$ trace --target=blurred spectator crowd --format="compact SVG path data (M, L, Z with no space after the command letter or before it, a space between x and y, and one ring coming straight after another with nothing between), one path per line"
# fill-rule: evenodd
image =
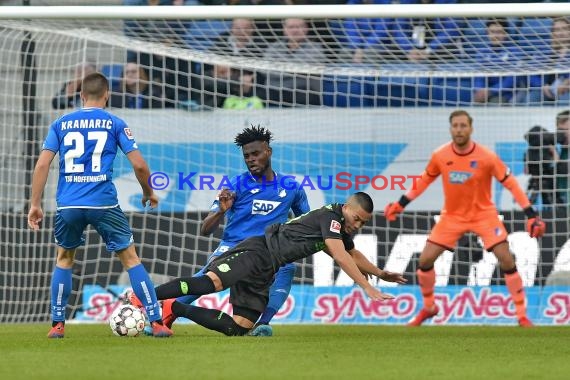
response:
M125 64L80 62L73 76L52 99L53 108L60 109L79 106L80 78L94 70L100 70L111 79L112 91L108 106L123 108L184 108L190 110L222 108L231 109L300 106L321 106L344 107L505 105L570 105L570 19L562 17L534 17L530 18L434 18L383 18L324 20L291 18L280 20L254 20L250 19L181 21L173 20L124 21L124 34L134 39L200 52L215 59L193 60L146 52L128 51ZM124 0L124 5L182 5L186 6L280 4L388 4L467 3L476 1L436 0L350 0L346 1L234 0ZM323 68L319 70L288 70L288 65ZM367 68L386 73L373 75L357 74L359 69L365 73ZM349 74L339 74L339 68L348 70Z

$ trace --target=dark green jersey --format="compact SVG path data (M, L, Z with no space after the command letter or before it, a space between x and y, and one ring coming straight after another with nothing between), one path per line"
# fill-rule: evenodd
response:
M352 237L344 231L344 219L342 215L342 204L334 203L311 211L291 220L284 224L276 224L271 226L266 229L265 236L268 249L276 264L281 265L295 261L309 256L325 248L325 239L341 239L347 251L354 249L354 243Z

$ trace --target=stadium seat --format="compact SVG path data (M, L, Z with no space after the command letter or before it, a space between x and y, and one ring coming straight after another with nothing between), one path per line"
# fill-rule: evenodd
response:
M532 17L528 18L522 18L517 40L518 45L531 56L537 54L542 57L545 53L550 51L550 44L552 24L552 18L547 18Z
M448 106L452 107L463 106L468 106L472 105L472 98L474 86L474 77L462 77L458 75L454 76L452 72L456 72L462 68L457 66L452 63L440 64L435 67L436 72L449 73L449 76L431 77L431 92L430 97L431 101L430 106Z
M428 76L413 75L414 72L422 72L431 71L428 65L421 64L401 63L399 64L386 64L381 66L381 69L395 72L410 73L411 75L394 76L384 77L382 76L376 79L375 91L375 105L379 107L425 106L429 105L429 94L430 80Z
M113 88L120 83L122 76L123 68L123 64L105 64L101 66L100 71L102 74L106 76L109 81L110 88Z
M208 50L218 35L229 30L230 24L227 20L194 20L188 24L186 33L184 39L187 47L197 50Z
M372 107L374 104L374 78L361 76L324 76L323 81L323 105L333 107Z
M474 78L448 77L432 78L431 95L431 106L449 106L453 107L460 106L467 106L472 105L473 83Z

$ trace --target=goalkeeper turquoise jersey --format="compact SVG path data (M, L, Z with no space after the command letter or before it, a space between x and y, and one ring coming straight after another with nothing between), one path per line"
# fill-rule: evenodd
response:
M266 227L272 224L287 222L290 209L296 217L310 210L306 194L302 187L295 180L292 176L286 176L274 172L274 181L264 181L258 182L249 172L245 172L232 179L230 188L235 194L234 204L226 213L226 225L220 246L227 245L232 246L251 236L263 236ZM219 203L217 199L212 205L210 211L216 213L219 209Z
M123 120L100 108L83 108L60 117L52 123L42 148L59 154L59 176L56 199L58 209L69 208L106 208L118 206L117 191L112 181L113 163L119 148L125 155L138 148L131 132L127 125Z

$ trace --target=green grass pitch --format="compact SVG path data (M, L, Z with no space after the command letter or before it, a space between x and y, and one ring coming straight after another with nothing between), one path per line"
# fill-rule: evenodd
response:
M113 336L107 325L67 325L65 339L51 340L46 338L48 324L3 324L0 336L0 379L12 380L119 379L125 380L158 379L248 379L345 379L349 380L372 379L484 379L570 379L570 327L539 327L528 329L514 327L427 327L322 325L314 326L274 326L274 336L269 338L245 337L229 337L192 325L175 325L173 338L159 339L149 337L121 338Z

